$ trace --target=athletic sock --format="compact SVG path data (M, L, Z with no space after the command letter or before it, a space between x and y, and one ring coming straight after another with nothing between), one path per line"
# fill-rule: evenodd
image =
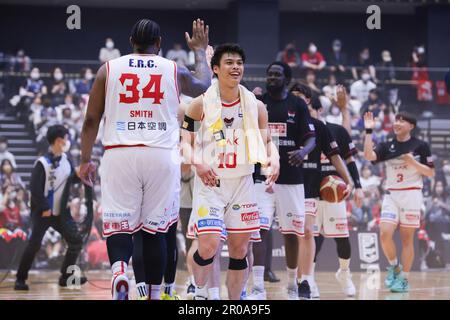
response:
M137 283L136 286L137 294L139 298L145 297L147 296L148 298L148 289L146 284L144 283L146 282L139 282L141 283Z
M169 283L171 284L165 283L164 286L164 293L170 296L171 298L173 294L173 291L174 283Z
M300 280L300 284L301 283L306 280L310 286L312 284L313 280L314 279L312 275L302 275Z
M401 274L403 277L403 279L404 277L407 281L409 277L409 272L406 272L402 271Z
M208 288L208 299L211 300L220 300L220 291L219 287L211 287L213 288Z
M288 287L293 287L297 286L297 274L298 268L293 269L287 268L287 281Z
M389 262L390 266L394 266L394 267L398 265L398 259L396 258L393 260L389 260Z
M189 276L190 285L191 284L195 286L195 280L194 275L193 275Z
M347 271L349 270L350 260L351 259L343 259L339 258L339 265L341 270L343 271Z
M256 289L260 290L264 290L264 276L265 266L253 266L252 270L253 274L253 287Z
M199 296L207 298L208 296L208 292L206 286L196 286L195 289L195 296Z
M155 285L151 284L150 287L150 300L160 300L161 289L161 285Z
M122 261L116 261L111 267L112 273L115 274L119 272L121 272L126 273L127 271L127 263L126 263Z

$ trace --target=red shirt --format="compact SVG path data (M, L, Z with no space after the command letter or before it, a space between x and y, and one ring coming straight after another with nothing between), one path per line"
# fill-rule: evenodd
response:
M303 62L307 61L308 62L312 64L318 65L319 64L323 61L325 60L320 52L317 52L311 55L310 53L303 53L301 57Z
M15 207L11 209L7 206L2 213L0 215L0 229L8 224L13 225L20 227L22 224L20 213L20 209L17 205Z

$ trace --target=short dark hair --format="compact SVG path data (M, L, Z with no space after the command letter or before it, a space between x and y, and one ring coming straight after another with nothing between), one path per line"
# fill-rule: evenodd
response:
M7 145L8 142L7 137L3 136L0 136L0 143L6 143Z
M315 110L319 110L323 108L322 104L318 95L314 94L311 99L311 108Z
M398 120L404 120L415 126L413 127L417 127L417 119L411 114L407 112L403 111L401 112L400 112L395 115L395 119Z
M211 69L213 70L214 66L219 66L220 68L220 61L224 53L235 53L241 56L243 62L245 63L246 57L244 51L238 44L232 43L226 43L220 45L215 48L214 53L211 59Z
M136 22L131 31L131 39L132 43L141 49L145 49L155 44L160 37L160 26L155 22L149 19L141 19Z
M305 96L305 98L310 99L312 98L312 92L310 88L310 87L298 82L297 82L291 87L290 92L294 92L295 91L299 92Z
M283 62L279 61L275 61L270 64L269 65L266 70L266 75L271 66L276 65L280 66L283 68L283 72L285 77L288 81L288 83L291 81L292 77L292 71L291 67L287 64Z
M62 125L53 125L48 128L46 136L47 140L50 145L53 145L57 138L63 138L63 140L68 133L69 133L67 128Z

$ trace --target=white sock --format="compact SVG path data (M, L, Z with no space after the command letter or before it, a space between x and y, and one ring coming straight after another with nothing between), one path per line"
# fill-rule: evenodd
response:
M312 275L302 275L301 278L300 283L304 281L305 280L309 283L307 284L312 284L313 280L314 282L313 278L314 279Z
M194 275L190 275L192 276L189 276L189 280L191 284L195 286L195 280Z
M169 283L171 284L165 283L164 286L164 292L170 296L171 298L173 294L173 291L174 283Z
M208 299L211 300L220 300L220 291L219 287L211 287L213 288L208 288Z
M394 267L398 265L398 259L396 258L393 260L389 260L389 264L392 266L394 266Z
M253 287L260 290L264 290L264 276L265 266L253 266L252 270L253 274Z
M409 274L411 273L407 272L402 271L401 273L403 277L407 280L408 280L409 276Z
M141 282L136 284L137 296L140 298L147 296L148 296L148 290L147 286L145 282Z
M339 258L339 262L340 268L342 271L347 271L349 270L350 260L351 259L343 259Z
M161 290L161 285L157 285L151 284L150 287L150 300L160 300Z
M112 273L115 274L119 272L127 273L127 268L128 267L126 263L122 261L116 261L111 267Z
M195 289L195 296L199 296L207 298L208 296L208 292L206 286L200 287L201 286L196 286Z
M298 268L293 269L287 268L287 279L288 287L296 287L297 285L297 272Z
M314 262L312 268L311 275L313 278L314 279L315 270L316 262Z

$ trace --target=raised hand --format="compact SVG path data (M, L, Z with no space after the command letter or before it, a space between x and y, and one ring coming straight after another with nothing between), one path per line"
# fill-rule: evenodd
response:
M347 109L348 98L346 90L344 86L342 85L337 85L336 92L336 103L339 108L341 111L342 112Z
M198 19L193 21L192 32L192 39L187 31L185 33L186 43L190 49L194 51L197 50L202 50L200 49L206 50L208 46L209 40L209 26L205 24L203 20Z
M375 125L374 117L372 112L366 112L364 115L364 123L365 129L373 129Z

